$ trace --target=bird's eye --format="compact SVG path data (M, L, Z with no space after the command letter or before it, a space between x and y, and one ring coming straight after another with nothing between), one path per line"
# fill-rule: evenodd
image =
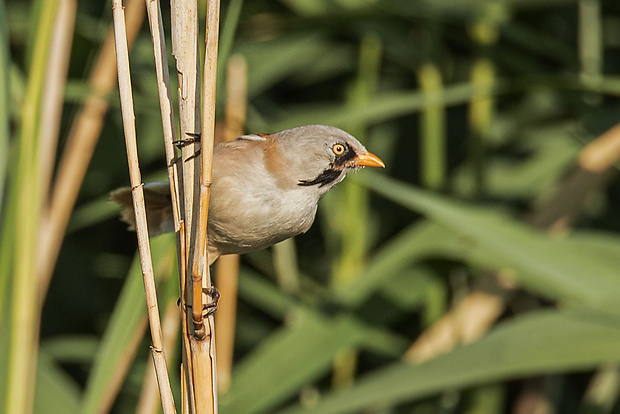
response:
M338 155L342 155L345 151L345 146L341 144L335 144L332 148L334 154Z

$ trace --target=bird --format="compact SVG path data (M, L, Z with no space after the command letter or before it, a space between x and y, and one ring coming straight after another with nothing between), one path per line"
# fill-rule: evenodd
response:
M319 200L323 197L351 171L364 167L385 167L384 162L377 156L367 150L356 138L339 128L323 125L306 125L270 134L262 133L243 135L234 140L216 145L213 152L211 193L207 229L209 266L221 255L246 253L263 249L289 238L306 232L314 221ZM145 200L149 235L153 236L174 230L169 184L165 181L144 184ZM121 188L110 193L110 198L124 207L120 218L130 225L130 230L136 230L130 188Z

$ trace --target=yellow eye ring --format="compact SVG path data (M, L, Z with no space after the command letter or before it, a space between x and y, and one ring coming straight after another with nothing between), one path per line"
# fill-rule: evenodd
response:
M332 151L333 151L335 155L342 155L345 151L345 146L341 144L336 144L332 147Z

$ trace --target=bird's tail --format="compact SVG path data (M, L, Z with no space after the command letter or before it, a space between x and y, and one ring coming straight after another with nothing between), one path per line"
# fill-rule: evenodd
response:
M167 182L152 182L144 185L144 193L148 230L150 236L154 236L164 233L174 231L174 225L169 185ZM110 193L110 200L120 204L123 208L121 215L121 220L129 225L129 230L135 230L135 215L130 187L124 187L115 190Z

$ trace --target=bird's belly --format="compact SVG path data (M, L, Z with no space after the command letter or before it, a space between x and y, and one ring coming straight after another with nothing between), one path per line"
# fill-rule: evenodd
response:
M208 235L210 245L216 248L222 254L243 253L263 249L281 241L307 231L314 220L318 200L309 199L302 191L263 191L259 188L247 189L243 191L234 191L228 187L226 197L218 197L218 192L214 189L210 204ZM272 197L268 194L277 194L277 197Z

